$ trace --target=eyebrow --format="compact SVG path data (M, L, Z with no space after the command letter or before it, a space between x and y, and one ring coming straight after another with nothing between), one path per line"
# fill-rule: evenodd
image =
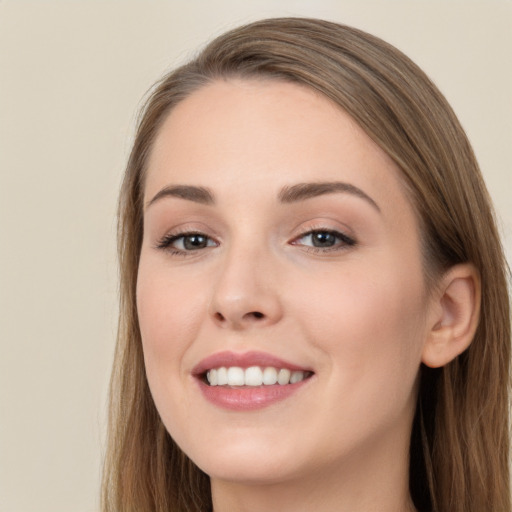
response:
M281 203L289 204L328 194L337 193L348 193L364 200L379 212L381 211L376 202L368 195L359 188L351 184L343 182L324 182L302 183L283 187L279 193L278 198ZM146 204L146 208L165 197L175 197L206 205L211 205L215 203L214 194L207 188L198 186L186 185L171 185L163 188Z
M279 200L284 203L292 203L332 193L347 193L353 195L366 201L379 212L381 211L377 203L368 195L359 188L351 184L343 182L325 182L301 183L290 186L284 187L279 194Z
M185 185L173 185L162 188L146 205L146 209L150 206L164 197L174 197L196 202L201 204L210 205L215 203L214 196L210 190L204 187Z

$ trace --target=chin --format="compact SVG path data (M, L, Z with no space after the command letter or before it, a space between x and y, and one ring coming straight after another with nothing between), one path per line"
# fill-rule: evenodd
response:
M237 446L232 445L224 449L208 450L188 455L199 468L213 479L250 484L271 484L290 479L299 473L298 466L300 466L297 454L277 452L270 449L267 443L263 448L260 443L246 444ZM289 462L294 461L293 467Z

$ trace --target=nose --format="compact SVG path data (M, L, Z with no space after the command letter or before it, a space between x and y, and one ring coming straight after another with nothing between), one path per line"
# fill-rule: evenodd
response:
M276 277L277 273L270 254L263 254L263 251L253 251L241 250L239 251L231 251L219 265L217 277L212 294L209 313L213 320L218 326L235 330L242 330L254 327L261 327L276 324L282 317L283 312L279 294L279 285Z

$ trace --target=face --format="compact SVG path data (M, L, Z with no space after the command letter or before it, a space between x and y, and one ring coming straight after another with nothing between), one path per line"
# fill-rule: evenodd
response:
M290 83L230 80L207 85L176 106L160 130L151 155L145 187L144 234L137 285L137 302L148 381L158 410L170 434L186 454L215 481L274 482L344 470L407 455L421 353L426 334L427 303L416 217L404 192L396 166L343 111L309 89Z

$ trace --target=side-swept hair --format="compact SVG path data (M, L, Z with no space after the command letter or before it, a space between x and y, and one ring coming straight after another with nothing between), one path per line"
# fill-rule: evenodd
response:
M465 134L447 101L421 70L397 49L377 38L350 27L314 19L279 18L260 21L229 31L206 46L194 60L167 75L157 84L142 112L119 199L118 247L120 266L120 312L118 338L111 387L109 430L102 499L103 512L202 512L211 510L210 481L176 445L166 431L155 408L146 379L136 307L135 291L142 236L142 200L148 156L163 121L176 104L209 82L233 78L283 80L307 86L330 99L350 115L396 163L420 223L426 283L432 288L445 270L458 263L471 262L480 274L482 290L480 321L470 348L442 369L422 368L418 402L411 439L410 460L410 491L417 509L438 512L511 512L509 485L509 427L510 305L507 287L508 272L490 201L474 155Z

